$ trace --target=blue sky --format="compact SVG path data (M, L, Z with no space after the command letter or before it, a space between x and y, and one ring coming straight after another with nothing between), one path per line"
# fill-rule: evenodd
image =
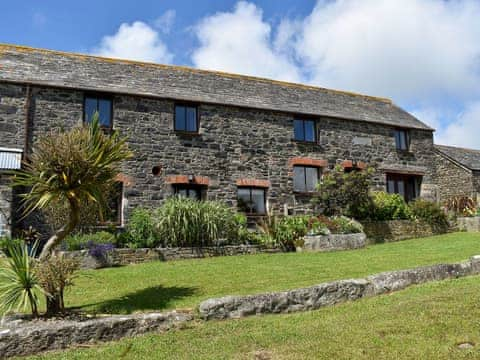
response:
M392 98L396 103L437 129L436 142L480 148L480 61L480 0L388 0L351 0L185 1L98 1L85 0L80 2L23 0L3 3L0 15L0 42L99 55L193 66L292 81Z

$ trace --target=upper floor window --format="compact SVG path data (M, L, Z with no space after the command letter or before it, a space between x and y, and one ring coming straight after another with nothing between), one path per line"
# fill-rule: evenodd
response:
M237 196L238 206L240 210L248 214L266 214L266 197L265 195L266 191L264 188L246 187L239 187L237 191Z
M314 192L320 178L320 168L316 167L306 166L293 166L294 182L294 192Z
M91 122L95 113L98 113L100 126L104 128L112 128L112 100L108 98L104 97L93 96L87 95L89 96L85 96L84 105L84 121L88 123Z
M199 124L198 118L197 107L190 105L181 105L176 104L175 107L175 114L174 127L175 131L194 132L198 132L198 122Z
M396 130L395 131L395 138L396 148L397 150L401 150L408 151L410 143L409 134L408 130L402 129L398 129Z
M315 129L315 121L313 120L294 119L294 140L300 141L311 142L316 142Z

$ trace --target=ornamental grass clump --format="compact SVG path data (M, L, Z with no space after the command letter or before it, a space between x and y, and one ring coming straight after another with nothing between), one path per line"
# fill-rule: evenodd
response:
M214 201L199 201L191 199L178 197L174 197L169 199L155 212L154 217L156 224L158 238L161 239L164 246L176 247L198 247L216 245L224 243L234 244L239 242L239 229L243 226L236 213L233 209L222 203Z

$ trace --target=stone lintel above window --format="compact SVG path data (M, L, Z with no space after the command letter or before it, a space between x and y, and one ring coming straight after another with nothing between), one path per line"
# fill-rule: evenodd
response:
M173 184L193 184L205 186L209 186L210 181L208 177L192 175L174 175L172 176L167 176L166 181L166 183Z
M327 167L328 165L328 161L326 160L320 159L316 159L305 157L294 157L289 160L289 165L292 166L302 166L323 167Z
M344 160L343 162L342 160L341 166L345 169L354 169L352 168L363 170L367 168L367 164L365 162L359 161L355 162L351 160Z
M237 179L236 181L236 185L242 187L254 187L269 188L271 184L269 180L251 179L244 178L242 179Z

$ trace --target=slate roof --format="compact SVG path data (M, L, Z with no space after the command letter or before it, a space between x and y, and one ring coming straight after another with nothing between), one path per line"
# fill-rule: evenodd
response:
M0 44L0 81L39 84L87 90L140 95L206 103L221 104L318 116L325 116L427 130L434 130L397 106L388 99L361 95L347 92L253 77L190 68L99 57L5 44Z
M435 149L440 153L450 159L471 170L480 170L480 150L470 149L450 146L440 145L435 145Z

